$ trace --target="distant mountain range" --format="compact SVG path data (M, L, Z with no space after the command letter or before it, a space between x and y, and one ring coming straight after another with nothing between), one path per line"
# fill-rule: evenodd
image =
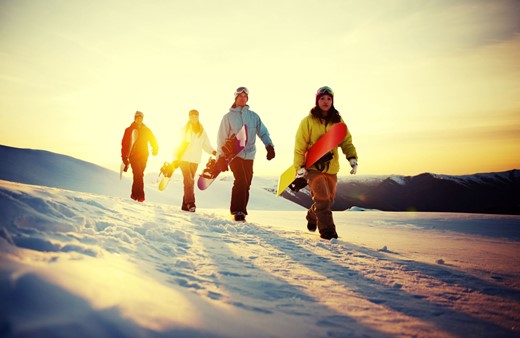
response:
M104 195L114 195L115 189L118 197L128 196L128 186L120 183L118 173L91 163L68 156L42 150L24 149L11 147L0 145L0 179L14 182L52 187L76 191L87 192Z
M339 177L336 200L332 210L362 209L374 209L386 211L412 211L457 212L503 214L520 214L520 170L512 170L504 172L478 174L459 176L451 176L426 173L415 176L357 176ZM46 151L16 148L0 145L0 180L47 186L121 197L128 197L129 183L119 181L118 173L75 158ZM283 197L307 208L312 204L308 187L297 193L287 192L281 193ZM171 195L148 190L152 200L171 203ZM276 178L271 183L259 182L259 178L255 178L252 185L261 185L266 190L274 194L276 185Z
M520 170L511 170L506 172L487 173L459 176L453 176L425 173L415 176L385 176L340 178L337 188L337 194L333 210L345 210L350 208L375 209L386 211L416 211L449 212L484 213L497 214L520 214ZM284 192L282 196L308 208L312 203L308 187L298 193Z

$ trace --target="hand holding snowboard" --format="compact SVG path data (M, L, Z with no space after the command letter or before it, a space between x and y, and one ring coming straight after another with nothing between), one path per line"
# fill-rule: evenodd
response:
M200 175L198 180L197 185L200 190L204 190L208 188L222 171L227 171L229 163L245 148L247 141L247 133L245 125L244 125L235 136L235 134L228 138L221 148L225 156L221 156L216 160L211 157L208 161L206 167Z

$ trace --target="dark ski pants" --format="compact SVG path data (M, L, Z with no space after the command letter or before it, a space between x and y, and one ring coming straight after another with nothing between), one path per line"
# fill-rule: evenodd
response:
M337 175L333 175L320 172L313 170L309 170L307 177L313 202L307 213L307 220L312 223L317 224L320 234L334 230L335 232L335 226L331 209L335 198L336 193Z
M249 191L253 176L253 160L247 160L237 157L228 165L233 174L234 180L231 197L230 210L231 214L235 214L241 212L247 215L247 206L249 198Z
M181 161L180 164L180 168L182 172L183 178L184 193L183 197L182 208L184 210L189 210L190 207L195 207L194 182L194 178L199 164L193 162Z
M146 168L147 162L147 157L145 158L130 158L130 162L133 174L133 182L132 189L131 198L138 201L144 201L145 197L144 188L144 172Z

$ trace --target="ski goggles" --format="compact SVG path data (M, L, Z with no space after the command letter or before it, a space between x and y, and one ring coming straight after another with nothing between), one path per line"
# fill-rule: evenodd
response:
M334 96L334 92L333 91L330 87L326 86L322 86L324 87L319 88L316 94L317 96L326 95Z
M235 98L239 95L239 94L244 93L247 95L249 95L249 92L247 88L245 87L238 87L235 92L234 94Z

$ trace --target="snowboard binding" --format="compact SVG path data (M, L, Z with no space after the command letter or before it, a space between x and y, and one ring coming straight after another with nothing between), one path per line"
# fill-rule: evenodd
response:
M218 173L215 174L216 170L216 159L212 157L211 156L208 161L205 168L200 176L204 178L211 179L217 176Z
M289 188L294 192L298 192L302 189L306 187L308 184L307 179L303 177L297 177L289 186Z
M223 144L221 148L227 161L231 160L241 149L240 146L240 141L237 139L235 133L228 138L226 140L224 144Z
M164 162L163 166L161 167L160 172L164 177L171 177L175 168L173 163L171 164L167 162Z

